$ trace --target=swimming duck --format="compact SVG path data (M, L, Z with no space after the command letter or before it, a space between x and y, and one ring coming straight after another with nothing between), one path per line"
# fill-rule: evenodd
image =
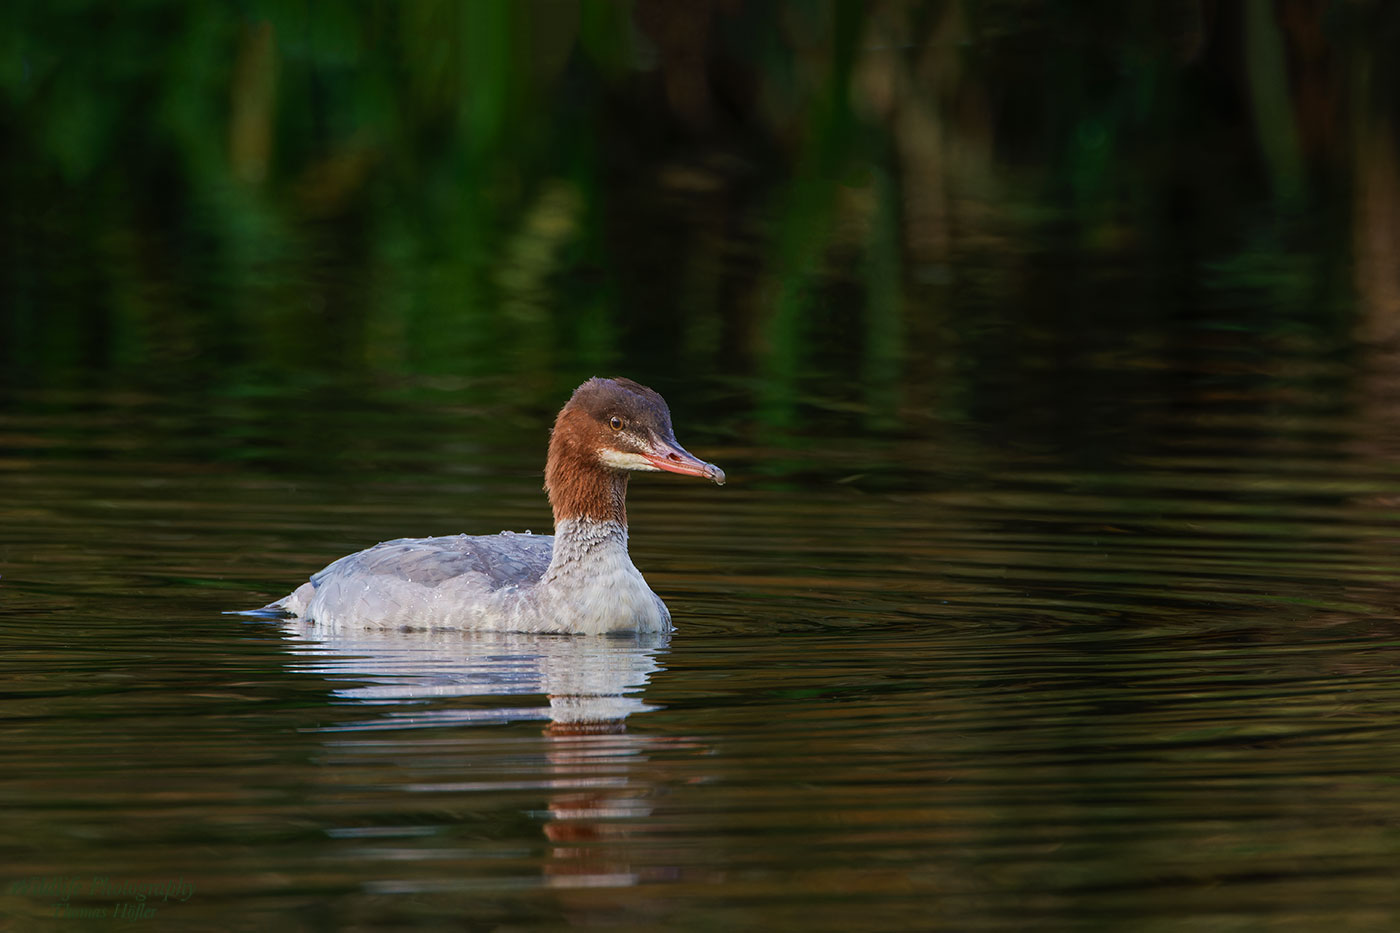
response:
M629 472L662 471L726 482L722 469L693 456L676 442L667 403L656 391L627 378L592 378L578 387L556 417L549 441L544 484L554 515L554 536L507 532L489 536L455 536L393 539L338 559L287 596L262 609L324 626L347 628L411 628L573 634L671 631L671 613L630 560L625 502Z

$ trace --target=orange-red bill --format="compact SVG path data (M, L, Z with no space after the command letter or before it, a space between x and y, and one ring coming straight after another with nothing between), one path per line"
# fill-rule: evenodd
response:
M702 461L683 449L679 445L658 441L651 452L642 455L653 466L660 470L685 475L707 478L719 485L725 484L725 472L716 465Z

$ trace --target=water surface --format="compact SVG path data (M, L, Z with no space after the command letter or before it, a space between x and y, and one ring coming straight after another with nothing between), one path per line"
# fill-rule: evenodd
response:
M1099 458L1043 438L996 446L970 424L939 422L914 432L737 444L702 399L677 435L733 477L724 489L671 477L639 477L630 498L634 558L677 617L675 635L654 639L327 633L221 615L268 601L338 554L389 536L548 527L537 471L545 423L527 411L384 400L317 412L325 438L375 434L326 464L277 440L278 405L207 417L202 438L178 404L146 396L113 401L21 393L3 417L4 796L9 879L193 884L187 900L147 900L169 929L480 928L614 924L626 929L1251 928L1375 928L1389 913L1400 833L1397 534L1400 468L1374 436L1388 409L1354 404L1344 391L1195 397L1106 398ZM69 929L53 897L11 884L2 910L21 929ZM107 910L122 897L78 892L69 904Z
M130 920L170 930L1313 930L1393 929L1399 849L1400 331L1393 4L744 3L110 4L73 0L0 14L0 876L0 929L66 931ZM636 478L629 498L633 557L677 619L667 639L457 638L328 633L225 615L279 598L333 558L391 537L549 529L540 476L549 422L572 388L590 375L629 375L666 395L683 445L728 471L725 488L673 476Z

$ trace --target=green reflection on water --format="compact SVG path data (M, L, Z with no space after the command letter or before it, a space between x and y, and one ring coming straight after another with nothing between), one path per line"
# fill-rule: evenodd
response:
M1060 377L1036 371L1041 357L1192 341L1207 321L1177 312L1180 304L1260 307L1287 292L1269 313L1224 316L1260 335L1297 335L1332 346L1350 336L1350 287L1368 331L1386 331L1392 281L1378 263L1353 280L1347 254L1380 250L1390 210L1376 197L1356 217L1338 192L1386 185L1387 87L1367 63L1340 80L1316 62L1317 48L1364 63L1394 13L1330 10L1289 22L1265 3L1204 18L1190 3L1161 15L934 3L680 5L591 3L142 5L119 8L17 4L1 16L0 162L0 359L8 385L116 384L226 393L246 385L309 378L346 384L431 377L516 378L542 399L603 368L721 378L755 398L758 417L783 435L814 410L845 407L879 429L905 429L930 409L972 415L1009 382L1023 398Z
M626 915L665 928L926 928L932 903L951 926L1021 928L1027 919L1139 929L1216 920L1301 929L1365 924L1393 908L1396 631L1400 367L1380 343L1396 326L1393 6L1376 4L549 3L88 4L0 9L0 557L7 798L12 872L198 871L200 895L172 921L217 929L232 910L260 925L606 924ZM310 668L280 635L218 614L273 599L331 558L386 537L548 527L539 474L550 415L578 380L601 369L632 374L667 394L684 444L731 472L724 491L643 478L632 486L633 554L681 624L623 732L571 737L509 716L545 706L544 695L414 696L383 718L414 727L356 740L393 665ZM43 904L10 902L1 911L39 922ZM432 687L458 660L424 668Z

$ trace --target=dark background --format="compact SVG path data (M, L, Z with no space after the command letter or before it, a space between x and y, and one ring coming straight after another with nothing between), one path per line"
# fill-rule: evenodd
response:
M931 417L981 424L1009 438L1082 430L1087 420L1132 421L1110 399L1151 396L1162 359L1171 365L1163 404L1189 404L1203 389L1181 373L1266 382L1299 360L1348 365L1386 345L1400 322L1400 171L1395 156L1395 48L1400 14L1392 4L1359 2L801 2L786 0L332 3L16 3L0 11L0 390L81 390L87 398L147 392L200 405L249 396L313 402L444 389L468 399L514 398L545 409L591 373L629 374L781 434L813 427L902 432ZM1369 393L1358 364L1353 402Z

